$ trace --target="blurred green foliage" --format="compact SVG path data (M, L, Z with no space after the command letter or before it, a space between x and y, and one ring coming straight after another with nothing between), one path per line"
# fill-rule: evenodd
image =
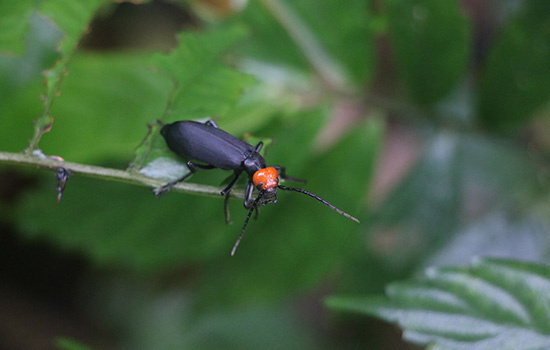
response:
M548 97L550 93L550 66L548 62L550 51L550 3L546 1L535 0L525 2L521 8L514 14L509 23L499 34L494 46L487 59L486 71L480 83L479 102L479 119L489 129L500 131L509 131L522 126L531 115L542 105L548 102Z
M476 260L469 268L434 268L427 270L423 276L410 281L393 283L388 286L386 291L388 298L332 298L327 301L329 306L378 316L393 322L398 322L405 331L404 336L411 341L420 344L435 344L430 348L439 350L468 349L488 350L497 348L530 349L546 349L550 341L550 300L548 296L550 289L550 268L546 266L522 262L497 259Z
M388 29L396 55L400 76L409 96L420 104L434 103L447 95L456 85L458 80L464 73L468 59L470 43L470 26L464 15L460 10L458 2L432 0L412 1L386 0Z
M376 348L390 349L383 326L376 339L361 338L362 329L348 336L338 334L338 327L354 329L353 319L328 320L320 302L327 294L380 294L389 282L413 275L427 266L464 265L476 254L548 263L550 250L547 160L549 152L548 105L550 98L550 9L547 0L522 0L476 13L455 0L380 1L298 0L253 0L242 9L220 14L193 1L170 4L172 11L184 11L192 20L191 28L178 33L176 46L170 49L95 50L79 45L92 19L111 15L121 4L99 1L46 0L42 1L7 1L0 3L0 151L20 152L34 141L46 155L58 155L70 161L139 171L165 158L174 159L159 137L157 122L215 117L221 128L236 135L273 140L264 149L267 163L285 166L289 175L308 180L303 186L363 221L361 226L296 193L280 193L278 204L263 207L257 220L252 220L235 257L228 256L246 214L239 200L230 201L232 225L225 225L222 199L173 192L156 199L148 189L77 176L70 179L61 203L55 207L54 175L35 171L36 185L19 192L14 203L2 203L1 219L14 227L21 240L51 244L61 253L82 255L94 268L82 278L81 305L99 329L114 336L119 346L135 349L258 349ZM381 179L395 175L376 166L392 156L388 150L400 137L395 128L411 132L418 143L401 145L402 149L416 148L417 154L381 201L372 200ZM480 58L473 54L480 36L474 16L497 21ZM194 174L192 182L219 186L230 173L216 170ZM88 348L69 337L57 345L63 348ZM386 51L391 52L392 68L380 61ZM358 311L365 304L355 303L341 307ZM514 284L501 287L516 296ZM540 294L522 296L535 303ZM54 119L50 132L43 131Z

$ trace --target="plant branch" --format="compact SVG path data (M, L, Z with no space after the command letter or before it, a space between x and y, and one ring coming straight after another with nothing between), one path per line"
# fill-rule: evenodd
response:
M138 172L133 172L110 168L88 165L65 161L54 158L41 155L40 156L23 153L0 152L0 164L15 165L55 171L60 168L69 169L71 173L105 180L122 182L155 188L163 186L168 180L159 179L148 177ZM189 193L224 198L220 194L221 188L184 182L173 186L173 190L176 190ZM235 198L244 198L244 191L233 190L230 195Z

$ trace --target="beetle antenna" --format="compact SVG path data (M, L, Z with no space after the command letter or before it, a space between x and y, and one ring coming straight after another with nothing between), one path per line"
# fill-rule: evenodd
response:
M244 223L240 234L232 249L231 254L231 256L233 256L243 237L245 232L245 230L251 217L252 213L256 208L257 210L257 204L265 192L261 190L258 196L254 201L253 204L248 213Z
M276 186L282 190L298 192L309 196L317 200L335 211L340 214L358 223L360 222L359 220L347 213L341 210L320 197L306 190L300 188L296 188L288 187L281 185Z

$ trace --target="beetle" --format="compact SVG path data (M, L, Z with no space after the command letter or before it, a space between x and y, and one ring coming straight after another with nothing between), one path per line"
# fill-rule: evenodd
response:
M205 170L213 169L234 170L234 175L228 185L219 193L225 197L225 204L226 221L228 221L228 201L230 192L244 171L248 177L244 199L244 207L249 210L240 234L230 254L234 254L243 236L252 213L257 207L278 202L277 189L298 192L310 196L340 214L354 221L359 223L358 219L339 209L320 197L306 190L299 188L287 187L279 184L279 178L296 182L302 181L287 175L286 170L283 166L266 166L266 161L260 153L264 142L259 142L255 147L248 143L220 129L212 119L203 123L185 120L163 125L161 133L169 149L179 156L187 160L186 164L190 172L183 176L164 185L154 192L157 196L168 190L174 185L185 180L200 169ZM260 192L253 200L252 195L255 188Z

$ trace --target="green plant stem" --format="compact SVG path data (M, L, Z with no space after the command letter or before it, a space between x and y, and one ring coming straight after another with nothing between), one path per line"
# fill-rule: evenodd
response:
M82 164L64 161L44 156L36 156L23 153L0 152L0 164L15 165L56 171L59 168L69 169L74 174L97 178L102 180L123 182L133 184L149 187L156 188L166 184L167 180L159 179L148 177L137 172L131 172L122 170ZM172 190L176 190L189 193L223 198L220 194L221 188L205 185L183 182L173 186ZM244 191L233 190L230 195L235 198L244 198Z

